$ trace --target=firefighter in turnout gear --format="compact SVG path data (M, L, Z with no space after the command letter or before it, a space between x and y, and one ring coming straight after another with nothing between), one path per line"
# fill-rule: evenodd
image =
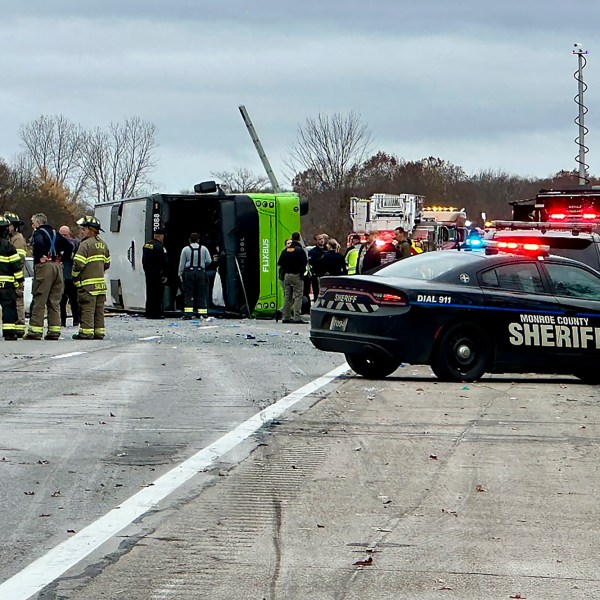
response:
M78 301L80 309L80 327L79 332L73 335L73 339L103 339L105 335L104 310L107 289L103 273L110 267L110 254L107 245L99 236L99 232L102 231L100 222L96 217L86 216L76 222L83 228L83 238L73 259L73 268L72 273L74 282L78 290Z
M9 222L8 233L9 233L8 240L12 243L21 259L22 267L24 267L27 253L27 243L23 235L19 229L24 223L17 214L5 211L4 216ZM23 338L25 331L25 317L24 294L23 285L19 285L16 289L16 296L17 312L18 318L16 324L16 334L18 338Z
M47 309L48 330L44 340L58 340L61 332L60 305L64 286L62 258L69 259L72 254L72 245L52 227L47 224L47 218L45 214L39 213L32 216L31 220L34 231L32 238L32 245L34 262L33 301L28 330L23 339L34 340L42 339L44 328L44 317Z
M2 308L2 334L5 340L17 340L16 326L17 318L16 289L22 285L24 280L21 259L15 248L8 240L8 229L10 222L4 217L0 216L0 305Z

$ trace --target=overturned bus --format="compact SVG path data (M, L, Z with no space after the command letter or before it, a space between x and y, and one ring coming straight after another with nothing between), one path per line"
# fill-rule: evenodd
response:
M177 272L181 251L189 242L191 232L197 232L212 254L218 254L218 276L222 285L224 306L210 309L209 313L222 313L233 316L273 317L283 304L283 289L279 283L277 261L286 241L294 231L300 231L300 217L308 212L308 202L294 193L271 193L226 194L213 181L195 185L195 194L153 194L146 196L99 203L95 206L95 214L100 220L105 231L102 235L111 250L111 268L106 273L107 287L107 308L136 312L145 310L145 280L142 264L142 247L157 229L165 229L164 245L168 256L169 272L165 302L167 310L178 310L175 299L178 282Z

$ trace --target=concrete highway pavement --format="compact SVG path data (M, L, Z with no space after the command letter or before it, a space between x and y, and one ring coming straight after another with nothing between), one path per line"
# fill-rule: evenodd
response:
M222 461L210 481L201 476L169 499L169 503L121 535L108 556L98 554L93 564L73 569L39 598L158 600L209 598L213 600L258 599L509 599L600 598L599 560L597 556L600 422L597 388L583 385L573 379L529 375L489 377L475 384L438 384L428 369L404 367L384 381L371 382L349 374L257 434L253 451L242 463Z

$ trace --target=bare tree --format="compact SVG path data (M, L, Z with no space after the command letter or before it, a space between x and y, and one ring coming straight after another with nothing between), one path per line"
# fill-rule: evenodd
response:
M372 136L367 127L356 113L352 112L345 116L337 113L330 117L320 114L315 118L308 118L303 126L299 126L296 143L291 147L289 157L284 164L295 174L309 170L319 183L321 190L341 191L347 189L353 185L358 173L358 168L367 156L372 140Z
M230 172L225 171L217 172L211 172L211 176L221 181L223 185L227 187L230 192L235 193L266 192L272 192L272 187L269 180L266 176L260 176L253 173L249 170L245 168L240 167Z
M68 190L71 199L76 200L84 186L85 177L81 167L81 155L84 133L82 128L61 115L48 116L43 114L39 119L21 126L19 130L19 136L25 148L25 155L22 160L24 165L29 165L32 172L43 181L52 179Z
M154 166L153 153L157 145L155 140L156 126L137 117L127 119L124 124L112 123L106 133L98 128L86 134L84 139L83 166L90 190L96 201L107 201L134 196L143 192L144 188L151 185L149 177Z

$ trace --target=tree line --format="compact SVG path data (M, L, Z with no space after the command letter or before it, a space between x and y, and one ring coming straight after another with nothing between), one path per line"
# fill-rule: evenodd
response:
M578 172L565 170L545 178L522 177L499 170L482 170L469 176L461 167L438 157L407 160L381 150L374 152L372 134L357 113L312 116L297 127L296 140L289 148L284 164L293 190L309 199L310 209L302 223L304 235L309 239L318 232L325 232L343 241L351 230L350 197L367 198L376 193L409 193L423 195L429 205L449 205L465 209L469 218L476 224L481 224L481 214L485 213L488 219L511 217L510 201L531 198L542 188L578 185ZM61 115L41 117L20 127L19 134L22 150L11 165L0 158L0 212L10 210L26 217L36 212L45 212L53 223L71 224L97 202L113 200L153 192L151 174L155 168L154 153L157 146L155 125L133 116L121 124L112 122L107 129L86 130ZM269 179L240 167L231 171L219 171L211 173L230 192L245 193L270 191ZM591 177L590 184L599 184L600 180Z

